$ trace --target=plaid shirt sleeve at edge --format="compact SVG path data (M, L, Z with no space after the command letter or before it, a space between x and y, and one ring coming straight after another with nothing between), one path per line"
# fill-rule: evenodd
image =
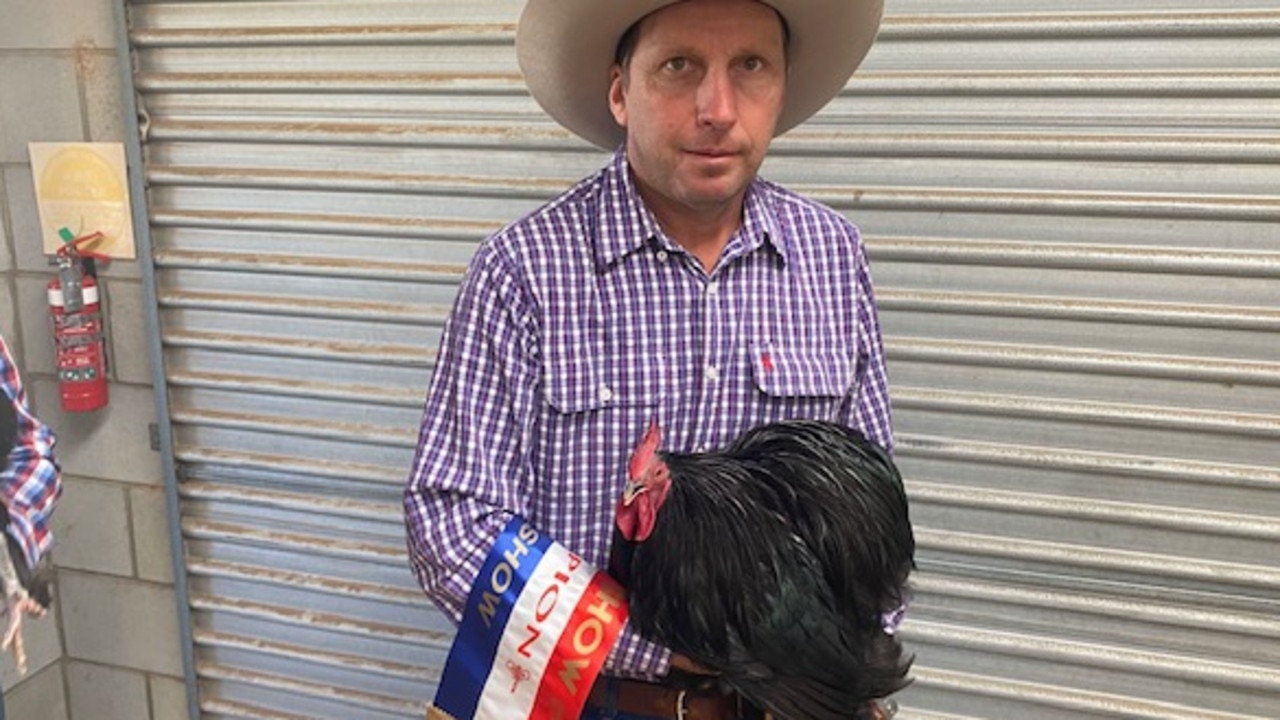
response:
M10 519L9 532L23 549L29 567L34 567L45 552L52 546L53 538L49 528L49 520L62 490L60 471L54 452L55 436L51 429L39 421L30 410L21 380L4 339L0 337L0 388L4 401L13 403L17 412L18 436L5 468L0 468L0 491Z
M891 421L891 408L883 342L865 247L859 240L855 284L857 311L857 338L856 345L859 349L852 396L846 405L843 423L860 430L870 439L892 452L894 443Z

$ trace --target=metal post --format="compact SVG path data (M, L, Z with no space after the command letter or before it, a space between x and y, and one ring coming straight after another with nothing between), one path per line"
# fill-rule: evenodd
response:
M139 119L141 108L134 84L133 61L130 44L127 0L115 0L113 4L116 44L121 84L124 137L135 239L142 273L146 322L149 334L153 386L166 501L182 657L187 694L189 720L198 720L200 713L192 628L179 503L178 482L174 454L158 305L154 259L149 222L141 130Z

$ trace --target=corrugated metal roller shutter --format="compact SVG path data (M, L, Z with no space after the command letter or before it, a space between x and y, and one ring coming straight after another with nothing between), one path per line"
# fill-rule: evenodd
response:
M1077 2L1069 14L1047 0L891 0L882 39L847 93L811 122L778 142L767 173L846 211L867 232L887 335L901 462L908 478L920 545L919 599L905 635L920 659L902 711L911 718L1266 718L1280 713L1280 356L1280 321L1280 11L1239 1ZM485 235L597 167L603 156L557 130L524 94L510 45L520 2L296 2L133 3L129 7L144 136L161 330L180 487L201 708L210 718L418 718L452 634L449 624L427 606L406 570L398 499L441 324L468 256Z
M867 69L838 104L781 147L806 161L777 163L775 176L802 183L855 218L868 234L888 341L895 419L921 547L918 605L905 635L918 654L917 683L902 698L914 717L1056 718L1274 718L1280 715L1280 347L1280 12L1244 2L1121 2L1053 3L1030 0L889 0L892 17Z
M452 626L431 608L412 578L405 558L400 499L441 326L468 258L481 238L598 164L600 156L540 122L511 59L516 3L332 2L131 4L130 37L136 57L135 81L145 113L144 140L158 300L186 547L199 706L205 716L223 718L421 718L452 636Z

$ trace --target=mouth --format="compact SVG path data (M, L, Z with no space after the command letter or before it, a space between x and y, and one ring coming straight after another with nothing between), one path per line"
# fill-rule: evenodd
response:
M739 153L732 150L727 149L707 148L695 148L685 151L689 154L701 158L713 160L734 157Z
M638 496L646 492L648 488L643 484L636 481L628 481L624 488L622 498L622 502L624 506L630 506Z

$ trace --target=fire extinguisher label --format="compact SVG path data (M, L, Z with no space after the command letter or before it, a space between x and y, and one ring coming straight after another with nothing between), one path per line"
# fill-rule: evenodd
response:
M66 245L57 251L58 274L47 286L58 372L61 404L64 410L72 412L93 411L107 404L106 352L98 287L92 259L102 257L80 247L102 240L102 232L76 237L64 227L60 232Z
M106 404L108 395L107 379L105 375L105 343L97 287L92 277L83 277L83 285L73 293L82 301L79 311L71 311L67 289L57 279L52 282L49 289L52 317L52 325L57 363L61 403L65 411L78 412L95 410Z
M82 285L82 275L78 264L70 264L59 269L59 284L62 295L64 311L68 313L79 313L84 306L84 295Z

